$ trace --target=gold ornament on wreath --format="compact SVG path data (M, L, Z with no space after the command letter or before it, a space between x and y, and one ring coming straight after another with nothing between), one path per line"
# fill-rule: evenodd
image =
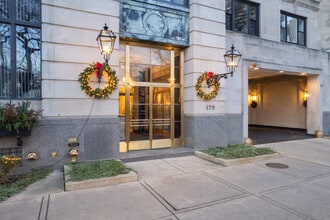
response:
M216 82L212 83L212 86L207 86L212 88L210 92L205 92L202 87L203 82L206 81L206 82L212 80L213 76L214 78L214 73L212 72L203 72L202 75L200 75L195 86L196 91L198 96L203 99L205 100L209 100L213 99L217 96L220 86L220 82Z
M116 73L109 65L96 62L97 63L92 63L89 67L85 68L83 72L81 73L80 74L78 81L80 82L81 88L85 93L91 97L98 99L101 99L108 98L111 93L117 88L118 80ZM103 86L103 88L93 88L92 85L91 78L95 72L99 85L100 85L102 77L103 75L106 79L106 83Z

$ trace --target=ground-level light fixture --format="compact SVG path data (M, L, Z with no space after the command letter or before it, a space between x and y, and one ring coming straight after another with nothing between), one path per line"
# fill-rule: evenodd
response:
M104 58L106 65L107 65L113 50L116 38L116 37L112 31L113 30L109 30L107 25L106 23L101 31L100 29L100 32L96 39L97 42L100 49L101 53L104 57Z
M306 107L307 107L307 100L310 95L309 94L307 91L305 91L303 97L303 106Z
M234 45L232 45L231 50L226 51L225 55L224 53L224 59L229 72L226 73L216 74L212 77L207 80L207 84L208 86L212 86L216 84L222 78L223 78L227 79L228 75L234 76L233 75L233 74L240 61L241 57L241 55L239 51L235 49Z
M249 105L253 108L256 108L258 104L257 101L257 96L256 95L252 95L250 99L251 99L251 104Z

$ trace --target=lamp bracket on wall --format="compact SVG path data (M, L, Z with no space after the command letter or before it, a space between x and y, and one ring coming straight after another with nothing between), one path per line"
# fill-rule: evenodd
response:
M241 55L239 51L234 49L236 48L232 44L231 50L226 51L226 52L224 55L224 59L229 72L226 73L216 74L207 80L207 83L208 87L212 86L218 83L221 78L227 79L228 75L229 75L232 77L236 67L237 67L240 61L241 57Z
M233 76L233 72L231 73L226 73L216 74L212 77L207 80L207 84L209 88L210 87L214 85L219 82L220 79L222 78L226 79L228 78L228 74L229 75Z

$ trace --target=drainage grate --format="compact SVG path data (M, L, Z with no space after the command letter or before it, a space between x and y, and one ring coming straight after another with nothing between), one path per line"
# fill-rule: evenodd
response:
M266 164L265 165L272 168L282 169L286 169L290 167L289 166L285 164L279 163L268 163Z

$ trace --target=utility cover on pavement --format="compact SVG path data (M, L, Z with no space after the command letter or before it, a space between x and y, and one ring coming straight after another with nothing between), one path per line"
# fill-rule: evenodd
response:
M268 163L266 164L265 165L272 168L282 169L286 169L290 167L289 166L285 164L279 163Z

